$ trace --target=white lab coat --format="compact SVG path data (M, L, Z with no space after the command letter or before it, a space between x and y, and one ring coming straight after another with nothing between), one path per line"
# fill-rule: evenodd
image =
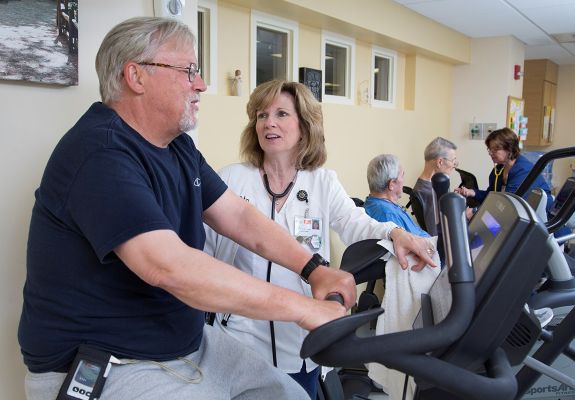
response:
M329 228L333 229L346 245L368 238L388 239L392 229L397 226L393 223L380 223L368 216L362 208L356 206L340 184L334 171L321 168L311 171L299 171L293 187L283 207L275 216L275 221L295 236L295 216L304 216L307 208L309 218L322 218L322 241L320 249L313 249L306 243L301 244L312 252L320 253L328 261L330 256ZM267 216L271 217L271 200L266 190L258 169L248 164L232 164L222 169L219 174L233 192L239 195ZM204 250L209 254L255 277L266 280L268 261L248 251L226 237L217 234L206 225L207 240ZM249 319L238 315L232 315L227 322L227 326L221 326L223 314L217 314L214 325L251 347L272 362L271 344L269 322ZM302 363L299 353L303 341L308 332L293 323L274 321L278 367L288 373L296 373L300 371ZM301 280L298 274L273 263L271 275L271 283L311 296L310 286ZM297 193L302 190L307 193L308 202L297 200ZM307 372L312 370L318 365L306 359Z

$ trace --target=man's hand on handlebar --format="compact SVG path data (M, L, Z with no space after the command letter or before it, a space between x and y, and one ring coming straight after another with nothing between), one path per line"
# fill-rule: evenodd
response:
M349 309L356 303L356 285L353 276L349 273L332 267L320 266L311 273L309 280L314 298L319 300L323 300L333 293L338 293L343 297L345 309Z
M345 316L347 312L346 308L337 301L335 301L333 294L324 300L314 299L307 298L314 303L305 308L302 319L298 321L298 325L303 328L310 331L326 323L338 318Z

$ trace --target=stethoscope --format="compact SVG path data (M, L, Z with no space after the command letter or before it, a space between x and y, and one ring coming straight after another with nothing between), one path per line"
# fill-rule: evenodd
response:
M497 191L498 180L499 176L503 173L505 167L506 166L502 165L498 172L497 167L499 165L495 165L493 170L495 179L494 180L494 186L493 191Z
M275 220L275 207L276 201L288 195L292 188L294 184L295 178L291 181L283 192L279 194L276 193L271 190L268 179L267 174L263 174L264 185L267 192L272 198L271 214L270 216L272 220ZM297 171L296 174L297 177Z
M294 184L295 178L291 181L283 192L278 194L272 191L270 187L269 182L267 175L264 172L263 177L264 185L267 192L271 197L271 211L270 216L273 221L275 221L275 211L276 201L288 195L292 188ZM277 367L277 356L276 351L275 336L274 321L269 321L272 352L273 363L274 367ZM268 265L266 281L271 283L271 278L272 262L268 260ZM296 174L297 177L297 171Z

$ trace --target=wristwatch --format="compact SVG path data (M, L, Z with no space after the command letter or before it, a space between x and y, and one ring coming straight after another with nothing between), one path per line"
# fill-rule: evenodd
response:
M311 273L320 265L329 266L329 262L323 258L320 254L314 253L312 257L306 264L303 268L300 274L301 279L308 284L309 282L308 280Z

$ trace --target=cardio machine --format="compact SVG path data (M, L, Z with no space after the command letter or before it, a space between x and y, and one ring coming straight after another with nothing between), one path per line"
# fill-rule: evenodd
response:
M311 332L303 343L301 357L311 356L318 363L329 366L373 362L377 362L412 375L417 383L415 399L510 399L515 397L518 385L510 367L509 356L502 348L515 329L524 308L554 249L546 245L548 236L547 229L523 199L510 193L491 193L486 199L467 230L464 214L465 199L452 193L442 196L440 203L447 266L442 272L427 296L423 297L421 316L415 325L415 330L365 338L358 337L355 332L358 327L376 318L383 310L373 309L336 320L322 326ZM571 196L565 204L571 215L575 207L575 196ZM514 360L521 359L515 350Z
M575 389L575 379L555 369L551 366L561 354L566 355L568 361L575 361L575 349L571 344L575 336L575 281L573 275L574 259L569 255L557 249L549 260L546 271L547 279L541 286L537 288L529 300L529 305L533 308L548 307L552 308L563 307L571 307L571 311L556 325L552 323L537 336L542 342L532 356L526 357L523 361L524 365L516 375L518 386L518 398L531 388L542 374L549 376L564 385L568 385ZM544 210L540 214L541 220L545 222L550 234L548 240L551 245L559 249L559 245L575 237L573 233L560 237L554 238L553 233L563 226L573 229L575 225L575 217L567 204L572 203L575 196L575 178L571 177L567 179L557 195L548 213ZM533 168L529 175L518 189L517 193L524 194L549 161L559 158L571 157L575 156L575 147L550 151L543 155ZM531 192L527 201L535 206L546 203L544 199L540 199L542 192ZM547 221L547 215L552 219Z

